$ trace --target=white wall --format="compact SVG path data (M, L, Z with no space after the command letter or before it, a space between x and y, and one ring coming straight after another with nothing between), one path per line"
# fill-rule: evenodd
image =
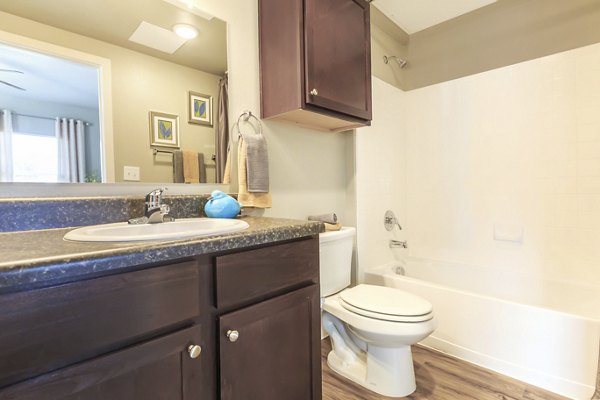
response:
M378 221L383 205L373 214L372 198L380 195L384 203L392 202L400 214L408 235L410 255L465 263L483 267L499 267L568 280L600 284L600 43L401 94L396 102L391 89L376 81L374 85L375 119L372 128L360 129L357 135L357 182L366 181L358 190L358 226L365 226L369 236L359 242L359 260L367 256L366 265L392 259L391 252L380 254L384 247ZM494 241L494 225L500 224L524 230L523 243ZM388 157L393 148L406 156L405 173ZM402 107L401 111L383 108L387 103ZM380 135L387 137L385 146L379 145ZM370 231L374 220L376 230Z

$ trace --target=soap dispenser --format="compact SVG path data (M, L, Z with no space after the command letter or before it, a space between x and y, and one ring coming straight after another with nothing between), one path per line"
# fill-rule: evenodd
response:
M241 207L237 200L221 191L216 190L211 193L211 196L204 207L204 211L209 218L235 218L240 212Z

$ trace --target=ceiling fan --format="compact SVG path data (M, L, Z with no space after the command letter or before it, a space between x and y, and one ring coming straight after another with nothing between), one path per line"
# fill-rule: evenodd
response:
M24 91L27 90L23 88L5 81L4 80L0 80L0 84L3 84L16 89ZM0 72L6 72L22 74L24 73L22 71L6 69L0 69Z

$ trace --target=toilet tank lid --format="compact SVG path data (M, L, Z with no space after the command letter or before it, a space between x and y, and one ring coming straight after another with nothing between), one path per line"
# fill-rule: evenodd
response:
M338 231L330 231L324 232L319 234L319 239L321 243L337 240L348 237L354 237L356 229L353 227L343 227Z

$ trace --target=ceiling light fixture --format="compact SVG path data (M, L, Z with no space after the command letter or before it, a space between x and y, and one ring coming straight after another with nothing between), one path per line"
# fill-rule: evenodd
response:
M190 25L184 24L177 24L173 26L173 32L179 36L180 37L189 40L194 38L198 36L198 30L194 27Z

